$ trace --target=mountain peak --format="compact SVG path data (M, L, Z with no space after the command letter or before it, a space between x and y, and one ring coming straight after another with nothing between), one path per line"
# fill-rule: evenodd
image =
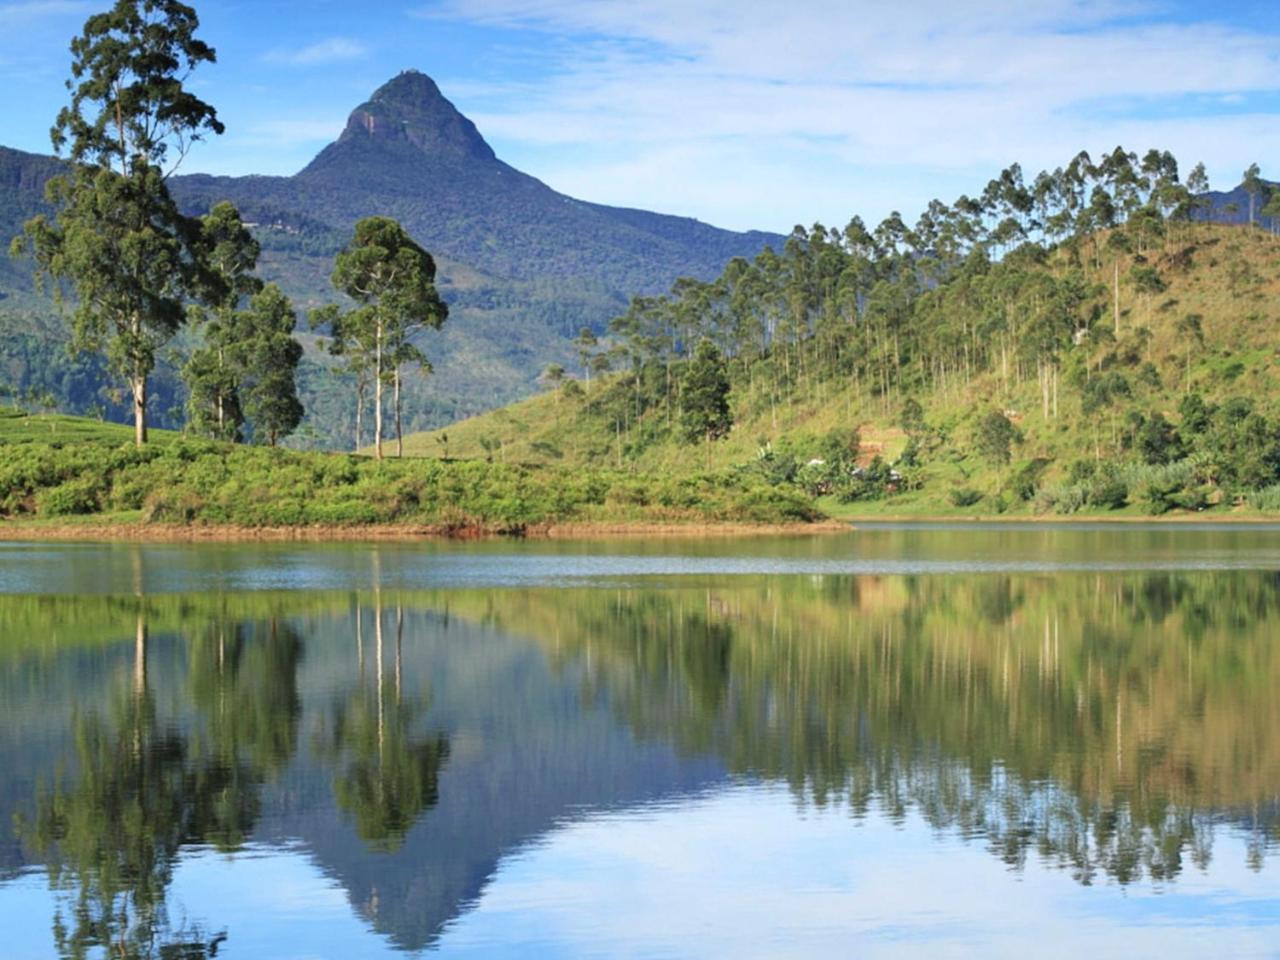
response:
M494 160L496 156L471 121L461 114L452 103L443 96L435 82L427 74L407 69L377 89L369 100L359 106L350 114L347 125L337 142L364 141L410 144L429 157L463 159Z

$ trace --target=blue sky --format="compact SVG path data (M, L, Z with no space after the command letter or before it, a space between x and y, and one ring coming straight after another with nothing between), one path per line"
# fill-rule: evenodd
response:
M894 208L911 217L934 195L946 200L980 188L997 170L1016 159L1029 171L1059 165L1079 150L1171 148L1185 166L1205 160L1216 186L1230 186L1251 161L1280 177L1280 95L1280 4L1258 0L1206 3L1147 0L769 0L414 0L354 3L332 0L195 3L220 62L197 72L192 83L217 108L229 132L192 153L185 170L221 173L293 173L340 131L348 111L398 70L414 67L432 75L505 160L565 192L589 200L690 215L727 227L786 230L796 223L844 224L854 212L875 221ZM69 39L106 0L0 0L0 144L48 153L48 126L65 98Z

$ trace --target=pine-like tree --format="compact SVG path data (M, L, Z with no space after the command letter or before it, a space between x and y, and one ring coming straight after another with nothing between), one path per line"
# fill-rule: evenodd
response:
M680 423L685 439L691 443L702 441L710 442L727 434L732 427L732 417L728 401L730 384L725 363L717 347L707 338L699 342L682 380L680 395Z

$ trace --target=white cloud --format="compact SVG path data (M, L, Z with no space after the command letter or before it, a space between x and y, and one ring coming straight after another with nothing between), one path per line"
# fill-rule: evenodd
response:
M439 943L442 954L480 952L500 942L513 954L659 956L756 958L838 956L902 958L964 955L1009 956L1236 955L1267 950L1279 930L1271 877L1251 871L1235 851L1214 859L1210 871L1186 871L1167 889L1141 882L1124 888L1079 885L1069 874L1032 855L1016 872L973 839L932 827L915 811L893 820L879 813L855 820L841 804L798 811L793 795L776 787L727 787L706 796L586 817L559 826L531 846L504 860L472 909L447 926Z
M689 213L744 227L761 202L794 197L795 212L773 228L820 216L831 222L863 208L877 216L912 199L876 195L886 168L914 168L943 194L983 185L957 179L981 168L987 176L1014 159L1033 169L1063 163L1081 148L1169 146L1188 164L1203 158L1225 176L1275 147L1276 117L1268 110L1249 118L1222 113L1247 109L1250 97L1270 98L1280 92L1280 36L1213 21L1212 9L1197 23L1167 17L1161 4L1115 0L919 0L910 4L848 0L778 4L771 0L444 0L417 15L541 31L552 42L537 80L523 74L506 99L487 92L476 122L519 167L522 151L543 165L530 170L564 191L591 187L590 199L670 209L672 185L694 203Z
M294 50L277 49L266 54L264 60L298 66L310 66L362 59L368 55L369 51L366 45L354 39L336 37L322 40Z

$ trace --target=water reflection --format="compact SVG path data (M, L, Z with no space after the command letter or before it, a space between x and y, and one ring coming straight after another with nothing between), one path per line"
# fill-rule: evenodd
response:
M6 771L0 823L15 819L20 861L42 865L54 888L52 939L60 956L196 957L234 948L236 930L211 903L169 904L172 878L186 851L308 850L320 870L341 882L358 914L398 949L428 947L479 899L508 856L591 809L617 809L741 781L786 784L798 809L845 810L854 820L926 825L939 842L980 847L1016 872L1045 863L1087 886L1174 885L1190 870L1209 873L1222 856L1260 871L1280 844L1279 575L1262 571L1112 575L928 577L751 577L666 589L642 588L0 598L1 765Z
M148 669L148 631L145 614L138 610L131 675L112 684L110 709L104 714L77 711L71 719L74 743L74 774L36 796L34 821L18 820L17 833L46 863L52 887L63 892L51 925L58 955L82 959L98 949L120 958L214 956L225 934L207 935L199 925L173 924L166 908L166 893L180 846L211 836L230 846L251 829L257 810L254 779L236 753L224 750L221 735L212 737L213 750L203 751L179 730L158 723Z
M384 622L387 616L377 599L371 611L374 628L374 675L371 683L364 683L363 610L356 613L357 644L360 682L358 689L332 704L326 716L326 725L318 738L317 753L335 768L334 793L338 806L354 820L358 835L375 849L386 852L396 851L419 816L437 803L440 771L449 755L449 740L441 733L415 736L412 729L430 705L428 696L406 698L402 692L403 606L395 607L394 670L384 669Z
M1085 884L1102 874L1122 883L1175 878L1186 859L1202 865L1210 859L1214 824L1227 819L1248 829L1247 858L1254 866L1277 837L1277 792L1280 787L1280 718L1272 695L1280 678L1275 626L1280 623L1280 576L1151 575L1129 579L989 577L962 583L931 578L776 580L754 591L656 592L582 592L572 601L535 592L475 601L494 622L538 626L541 636L555 636L555 657L588 661L590 688L639 733L720 757L736 773L786 780L801 799L820 805L844 802L857 817L875 809L897 820L912 806L934 826L984 838L994 853L1015 866L1031 855L1066 866Z

